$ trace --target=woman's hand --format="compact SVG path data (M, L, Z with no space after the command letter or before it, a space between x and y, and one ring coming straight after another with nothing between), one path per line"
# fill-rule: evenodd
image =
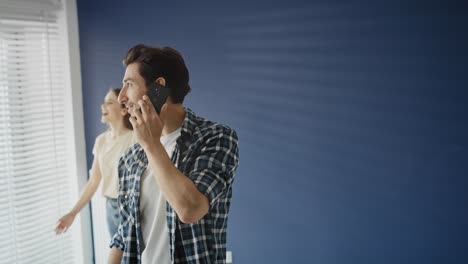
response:
M58 220L57 225L55 229L56 235L58 235L66 232L68 229L72 224L74 220L76 215L72 213L67 213Z

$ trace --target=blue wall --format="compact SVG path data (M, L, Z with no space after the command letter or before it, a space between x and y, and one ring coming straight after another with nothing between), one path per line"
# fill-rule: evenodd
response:
M192 91L185 104L202 116L225 123L236 129L240 138L240 167L236 176L228 233L228 248L233 251L235 263L468 263L468 215L467 211L468 125L467 23L468 7L462 2L440 2L310 1L259 2L247 1L183 3L150 1L79 0L78 4L86 136L89 167L94 139L104 128L100 122L100 104L109 86L120 86L124 70L121 60L128 49L136 43L174 46L184 54L191 74Z

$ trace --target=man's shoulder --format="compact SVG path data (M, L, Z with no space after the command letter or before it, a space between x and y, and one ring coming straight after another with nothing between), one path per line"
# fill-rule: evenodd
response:
M208 120L202 117L197 117L197 124L193 132L197 139L205 139L210 138L217 137L221 138L226 137L232 138L233 140L237 140L237 135L236 131L232 128L224 124Z
M139 143L135 143L135 144L128 148L123 154L120 159L120 162L131 163L135 162L136 161L140 161L144 159L146 160L146 156L143 149Z
M135 179L136 173L140 172L145 169L146 169L147 165L147 158L145 153L142 147L137 143L132 146L126 150L119 160L118 171L118 175L120 179L124 179L126 181L132 181L132 179ZM125 183L121 188L127 188Z

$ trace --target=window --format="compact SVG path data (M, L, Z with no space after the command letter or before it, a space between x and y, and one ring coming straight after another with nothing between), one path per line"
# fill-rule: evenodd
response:
M75 220L75 231L59 237L55 236L54 229L58 217L70 209L77 189L76 172L72 170L78 165L73 162L74 150L70 141L75 142L74 133L69 133L73 128L67 120L73 116L66 104L70 93L69 66L64 64L68 52L67 38L60 18L63 14L63 7L59 1L47 1L3 0L0 4L0 194L0 263L77 263L82 261L81 249L80 222Z

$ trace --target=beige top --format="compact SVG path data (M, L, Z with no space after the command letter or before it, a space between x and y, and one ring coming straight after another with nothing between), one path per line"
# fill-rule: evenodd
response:
M133 135L133 131L129 131L122 135L112 140L110 131L106 131L98 136L96 139L93 150L93 155L98 161L102 178L102 194L103 196L116 199L118 196L118 163L120 158L126 150L135 144L136 140Z

